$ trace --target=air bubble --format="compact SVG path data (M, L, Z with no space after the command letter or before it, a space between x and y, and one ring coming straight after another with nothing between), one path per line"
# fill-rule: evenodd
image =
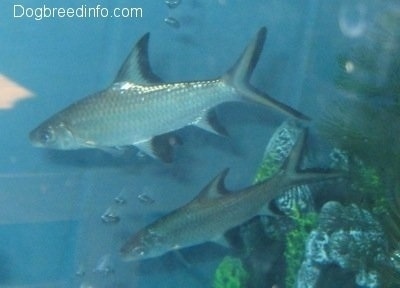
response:
M102 222L107 224L112 223L118 223L120 221L120 217L118 215L117 216L113 210L112 212L112 208L108 208L104 214L101 217Z
M115 272L113 266L111 259L111 255L110 254L106 254L100 258L97 264L95 270L94 268L93 272L100 273L106 275L112 274Z
M178 20L172 17L168 17L164 19L164 22L173 28L177 29L180 28L180 24Z
M181 4L181 0L165 0L165 4L169 7L167 8L173 9L177 7Z
M81 265L80 264L76 272L75 273L76 276L79 277L83 277L85 275L85 271L83 266Z
M138 198L140 202L146 205L150 205L154 203L156 201L153 199L145 193L140 193L142 194L139 194L137 198Z
M351 5L345 4L340 8L338 15L338 21L341 32L346 36L350 38L355 38L359 37L365 33L367 26L367 7L360 3L355 5Z
M117 195L114 199L114 202L119 205L124 205L126 203L126 199L120 195L118 197Z
M347 61L345 64L345 71L350 74L351 73L353 73L355 68L355 66L353 62L351 61Z

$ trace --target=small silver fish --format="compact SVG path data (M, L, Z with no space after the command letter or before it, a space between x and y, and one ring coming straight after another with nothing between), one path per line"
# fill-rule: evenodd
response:
M183 207L177 209L137 232L124 244L120 251L123 259L127 261L132 261L161 256L170 251L203 243L209 241L214 241L225 246L222 235L228 230L241 224L257 215L269 214L268 207L270 201L294 186L312 182L338 178L342 176L340 173L332 172L304 171L299 173L296 168L299 163L305 140L305 130L303 130L284 165L274 176L264 181L234 193L226 190L224 186L224 180L228 172L227 169L214 178L200 193L197 197Z
M266 36L267 29L263 27L247 47L234 66L223 76L215 80L172 83L165 83L151 71L148 56L148 47L149 33L145 34L137 43L120 70L112 85L108 88L85 98L69 106L42 123L29 134L30 141L34 146L62 150L69 150L85 148L95 148L107 150L128 145L134 145L147 154L167 162L172 162L171 132L188 125L194 125L214 133L221 134L225 132L219 124L211 108L228 101L239 101L245 99L271 107L289 116L304 120L309 118L288 106L273 99L250 85L249 80L261 53Z

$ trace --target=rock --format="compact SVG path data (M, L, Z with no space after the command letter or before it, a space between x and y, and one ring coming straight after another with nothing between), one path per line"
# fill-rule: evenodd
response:
M306 245L305 258L298 273L296 287L301 288L311 288L316 286L324 266L334 264L355 273L355 282L358 286L367 288L380 287L381 278L377 270L383 267L393 268L390 259L388 251L388 244L383 229L377 220L367 211L362 209L355 205L351 205L346 207L337 202L330 201L326 203L322 208L319 218L319 226L309 234Z

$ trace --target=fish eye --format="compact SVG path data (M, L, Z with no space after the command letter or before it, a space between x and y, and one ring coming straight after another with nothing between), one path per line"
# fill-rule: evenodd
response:
M40 142L45 144L54 141L54 133L53 129L49 128L40 133L39 138Z
M138 256L143 257L146 253L145 249L143 248L145 247L139 246L137 247L136 247L132 250L132 254L134 254Z

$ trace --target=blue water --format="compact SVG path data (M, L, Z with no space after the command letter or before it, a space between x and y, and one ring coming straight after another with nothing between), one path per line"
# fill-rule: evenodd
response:
M336 63L336 52L353 41L340 32L337 14L344 1L315 0L299 1L254 0L250 1L184 0L177 8L169 10L163 0L113 1L31 1L21 0L0 2L0 73L31 91L35 96L19 102L11 109L0 110L0 287L95 287L210 287L214 270L227 251L211 244L193 248L188 254L192 264L187 268L173 254L143 263L124 263L119 260L117 251L128 235L193 198L208 181L226 166L231 168L226 185L234 190L250 184L271 133L285 119L281 115L250 104L228 104L217 108L222 123L232 137L222 138L191 127L181 131L186 143L178 149L174 163L167 165L149 158L114 157L99 151L60 152L43 150L32 147L28 140L28 132L46 118L78 99L108 86L134 43L146 32L151 32L150 61L155 73L166 81L209 79L223 74L236 60L248 42L262 25L268 27L268 38L252 80L253 85L308 115L316 115L335 88L332 81ZM83 4L106 7L142 7L144 16L139 19L80 19L54 18L37 21L31 18L13 18L13 4L29 7L78 7ZM102 223L101 216L110 207L121 217L118 223ZM104 255L109 260L110 272L99 271L98 263ZM176 18L181 24L179 30L169 26L163 20L168 16ZM144 194L155 201L151 204L141 202L136 196ZM119 206L114 201L118 195L127 202Z

